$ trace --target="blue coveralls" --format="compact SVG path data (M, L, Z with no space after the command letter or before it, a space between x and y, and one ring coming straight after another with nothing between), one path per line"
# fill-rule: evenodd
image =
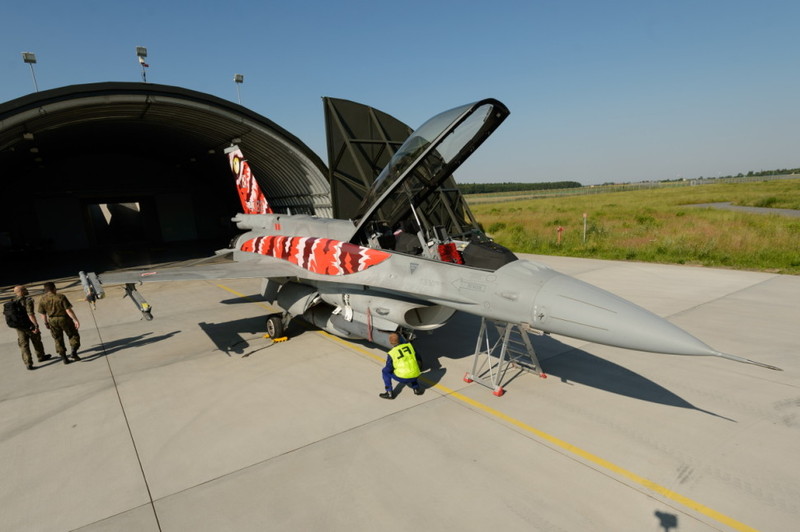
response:
M416 367L417 376L409 378L396 376L392 355L388 354L386 363L382 371L382 375L386 391L392 390L392 379L400 383L404 383L409 384L412 389L418 389L419 385L417 377L419 374L419 365L418 358L414 349L410 343L403 343L396 346L389 352L398 350L412 356Z

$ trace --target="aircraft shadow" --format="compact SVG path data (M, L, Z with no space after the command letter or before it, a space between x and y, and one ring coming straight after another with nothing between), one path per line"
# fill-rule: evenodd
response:
M264 316L257 316L218 323L201 322L197 324L215 345L217 349L223 352L229 357L235 355L248 356L274 344L269 338L265 338L266 328ZM290 335L293 329L290 323L289 331Z
M266 333L265 329L264 316L216 324L200 323L199 325L220 350L224 352L229 356L236 354L246 357L255 352L264 349L272 344L268 338L262 338ZM423 357L422 379L429 385L439 383L447 371L438 361L438 357ZM290 320L286 333L290 339L311 331L322 331L298 316ZM370 349L375 348L375 344L365 340L348 340L352 343ZM246 338L241 336L242 331L249 334ZM230 303L238 303L237 299L231 299ZM404 385L400 384L397 390L401 390Z
M530 336L534 348L545 373L551 377L557 377L565 384L575 383L631 398L674 407L691 409L728 420L732 420L697 407L660 385L624 367L561 342L549 336ZM474 355L481 322L480 318L459 312L443 327L434 331L432 335L422 334L414 340L415 347L423 355L430 368L441 367L440 357L451 359L468 359ZM508 370L504 386L523 374L513 369ZM653 354L663 357L665 366L674 362L674 356ZM490 331L490 345L498 337L493 327ZM442 345L447 345L447 353L441 351Z
M167 339L179 333L181 331L175 331L161 335L150 337L150 332L135 336L98 344L91 348L78 350L80 357L85 361L89 361L104 357L114 353L125 349L142 347L157 342Z
M691 409L728 420L735 421L697 407L660 385L624 367L563 343L548 336L531 336L533 344L545 372L552 377L557 377L565 384L576 383L634 399L681 408ZM474 355L481 318L459 312L445 325L429 334L423 332L412 342L426 365L422 377L426 382L439 383L447 371L439 359L468 359ZM230 356L237 355L246 357L273 345L270 339L265 337L265 325L263 316L242 319L219 323L198 323L201 328L221 351ZM294 337L317 328L300 319L292 319L289 324L287 336ZM509 368L504 386L521 376L521 372ZM372 348L374 345L366 341L352 341L357 344ZM493 328L490 332L490 343L494 342L497 336ZM664 357L665 365L671 362L667 355L652 355ZM441 345L447 345L447 353L441 351ZM238 298L229 301L235 303L243 299Z
M263 297L259 294L254 294L252 295L245 295L223 300L220 301L220 304L228 305L245 304L251 304L254 302L259 302L266 303Z
M422 360L421 369L422 373L419 379L429 386L437 384L441 381L447 371L439 362L437 357L424 356L417 348L417 344L415 340L413 343L418 356ZM377 345L365 340L347 340L351 343L363 346L364 348L373 349ZM402 383L395 383L395 390L398 394L406 385ZM303 321L302 324L306 330L319 330ZM381 347L387 353L388 349Z

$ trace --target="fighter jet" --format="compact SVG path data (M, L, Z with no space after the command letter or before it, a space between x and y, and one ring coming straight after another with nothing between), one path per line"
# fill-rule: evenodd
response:
M135 288L138 283L192 279L263 278L262 295L282 311L267 319L267 333L280 338L290 319L300 317L319 328L346 339L363 339L388 347L388 334L398 331L409 337L417 332L438 329L458 311L540 334L556 334L596 343L634 350L677 355L716 356L773 369L779 368L717 351L668 321L616 295L556 271L540 263L521 259L486 236L476 225L454 236L433 208L439 187L506 119L510 111L498 100L486 99L439 113L413 132L396 151L364 197L353 221L273 212L238 145L226 149L243 209L233 220L243 232L217 255L230 255L234 262L150 271L79 275L88 297L102 297L103 285L125 283L127 292L147 319L152 319L151 309Z

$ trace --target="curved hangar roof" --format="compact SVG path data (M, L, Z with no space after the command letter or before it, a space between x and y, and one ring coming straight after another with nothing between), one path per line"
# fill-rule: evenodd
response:
M236 198L223 150L236 138L275 211L332 216L326 166L317 155L293 135L266 118L240 105L206 94L178 87L140 83L107 82L64 87L32 94L0 105L0 164L5 188L17 188L10 182L23 183L27 192L50 195L76 194L82 197L112 198L127 195L132 197L157 190L206 187L218 190L217 198Z

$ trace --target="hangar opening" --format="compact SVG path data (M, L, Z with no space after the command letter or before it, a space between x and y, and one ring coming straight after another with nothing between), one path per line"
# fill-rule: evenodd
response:
M295 137L265 117L232 102L184 88L150 84L109 82L66 87L35 93L0 105L0 166L6 202L0 214L0 254L5 265L4 272L23 271L42 263L64 263L65 273L75 275L75 266L101 268L202 256L226 245L235 231L230 219L240 209L224 150L236 141L241 147L275 211L332 216L326 166L316 154Z

